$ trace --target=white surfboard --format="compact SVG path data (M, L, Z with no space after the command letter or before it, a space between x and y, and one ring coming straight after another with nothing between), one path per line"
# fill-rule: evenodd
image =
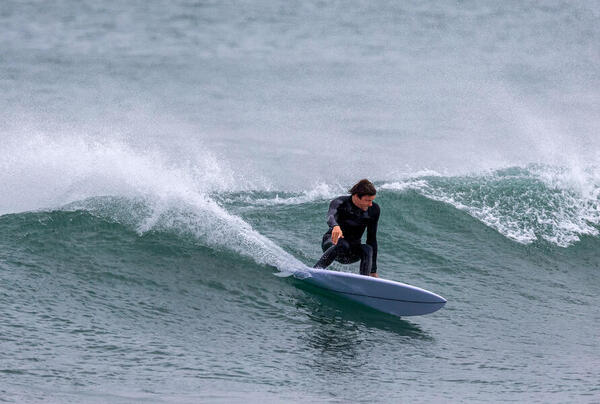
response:
M411 316L422 315L434 312L442 308L447 303L446 299L434 293L411 285L389 280L356 274L322 269L307 268L294 272L294 276L320 288L330 291L383 312L398 316Z

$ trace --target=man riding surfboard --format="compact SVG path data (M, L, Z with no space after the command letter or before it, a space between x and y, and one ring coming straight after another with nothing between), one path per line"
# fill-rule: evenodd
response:
M380 210L378 204L374 203L376 192L374 185L368 179L363 179L358 182L348 191L350 195L340 196L331 201L327 215L328 231L323 235L322 244L323 255L313 268L326 268L335 260L343 264L348 264L360 261L360 275L377 277L377 241L376 236ZM366 228L367 232L366 244L362 244L362 236Z

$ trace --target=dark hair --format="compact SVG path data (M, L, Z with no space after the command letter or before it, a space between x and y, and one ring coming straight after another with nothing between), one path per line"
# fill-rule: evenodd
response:
M376 195L376 190L374 185L367 179L362 179L353 186L348 192L353 195L357 194L360 199L365 195L371 196Z

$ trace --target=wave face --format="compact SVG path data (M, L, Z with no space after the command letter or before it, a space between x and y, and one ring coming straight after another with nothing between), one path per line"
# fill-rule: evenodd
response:
M447 401L588 402L597 396L600 210L600 142L597 8L584 1L531 3L515 2L365 2L276 1L239 3L176 0L168 2L64 1L47 4L8 0L0 10L0 366L0 400L19 402L322 402L440 402ZM364 176L376 182L381 213L379 267L382 276L431 290L449 299L443 311L404 322L313 289L297 279L272 275L313 264L318 258L328 202ZM336 270L357 271L356 266L333 265Z
M379 234L381 276L430 289L450 299L446 308L437 315L402 321L304 285L300 279L273 277L272 272L314 263L320 255L319 241L330 196L338 190L321 187L300 194L262 191L213 193L204 208L179 202L159 208L149 199L124 197L92 197L54 209L0 215L0 252L3 379L9 400L36 401L51 397L66 401L122 401L155 399L169 402L202 399L240 399L246 391L255 399L286 397L293 401L318 400L328 393L340 398L355 396L365 400L377 392L349 382L365 371L369 380L391 383L413 372L434 372L453 394L468 394L470 386L454 378L490 383L485 392L499 397L530 398L529 387L507 394L505 387L534 386L555 398L549 387L562 378L566 368L577 390L565 390L559 397L572 397L595 390L594 362L580 360L597 356L595 316L599 241L595 222L585 222L587 227L568 226L568 209L550 210L553 202L582 207L585 201L572 205L574 194L547 187L530 170L512 169L475 178L427 176L380 184L377 199L383 211ZM532 219L546 215L566 221L559 226ZM390 387L385 397L398 400L407 391ZM424 387L427 396L440 397L439 386ZM335 269L357 271L358 267L333 264ZM529 200L529 208L521 212L519 201ZM542 371L548 376L542 383L536 375ZM521 193L524 184L535 193ZM434 354L444 345L444 355ZM318 383L326 376L327 387Z

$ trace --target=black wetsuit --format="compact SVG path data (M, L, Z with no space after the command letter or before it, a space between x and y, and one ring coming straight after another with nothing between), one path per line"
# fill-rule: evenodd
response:
M323 236L322 243L323 255L314 267L319 268L326 268L335 260L346 265L361 260L360 269L361 275L368 275L377 271L377 241L376 236L380 210L379 206L374 202L365 212L352 203L352 196L340 196L330 203L327 219L329 229ZM339 239L335 246L330 236L335 225L340 225L344 237ZM367 236L366 244L361 244L361 238L366 228Z

